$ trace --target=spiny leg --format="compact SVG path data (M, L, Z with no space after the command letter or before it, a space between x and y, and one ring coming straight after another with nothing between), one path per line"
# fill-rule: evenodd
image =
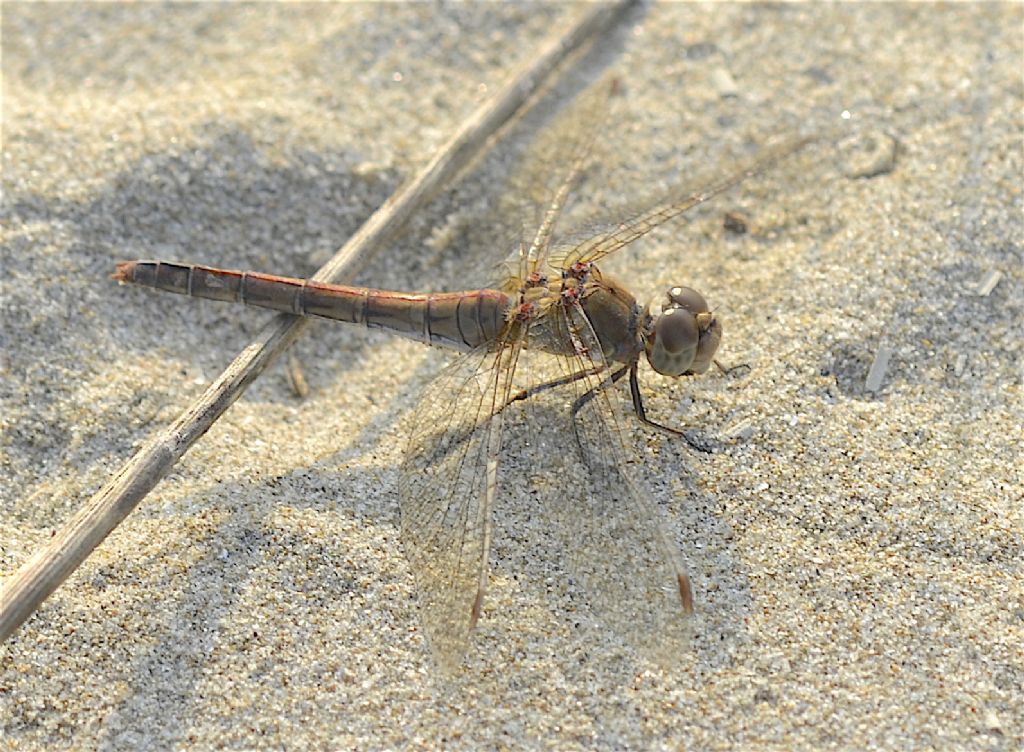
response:
M681 437L695 450L705 453L712 453L712 449L708 446L693 439L681 430L675 429L656 422L648 418L643 404L637 377L639 363L635 362L629 367L630 377L630 389L634 411L637 417L643 424L662 431L671 436Z
M507 407L516 401L525 400L538 394L551 389L566 385L591 376L600 374L605 368L596 365L594 368L587 369L534 386L529 389L520 390L515 395L508 399L502 409ZM613 376L616 381L618 377Z
M584 379L601 373L605 367L596 366L566 376L539 384L527 389L522 389L515 394L507 398L503 404L491 413L492 417L497 415L509 407L515 402L528 399L540 393ZM474 425L459 434L453 434L451 441L451 446L457 446L470 438L476 429ZM613 379L617 380L621 377L622 371ZM575 417L575 408L573 413Z
M712 453L713 451L709 446L693 439L683 431L666 426L648 418L642 400L637 378L638 363L634 362L631 366L624 366L611 374L610 379L611 383L617 383L628 371L630 375L630 387L633 407L637 418L641 423L666 433L671 436L683 438L692 448L703 453ZM577 415L582 408L596 396L596 391L604 387L603 383L582 394L574 403L571 412L575 428ZM541 385L534 390L539 390L578 380L588 375L592 372L600 372L596 369L591 369L559 380ZM525 398L521 393L512 399Z
M574 402L571 411L572 423L577 442L581 449L583 448L579 434L579 422L577 419L578 414L582 408L596 396L598 390L605 387L605 383L603 382L580 395ZM617 383L628 370L630 366L625 366L611 373L609 378L612 384Z

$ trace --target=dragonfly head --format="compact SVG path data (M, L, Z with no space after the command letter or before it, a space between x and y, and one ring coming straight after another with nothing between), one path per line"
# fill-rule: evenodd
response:
M691 288L673 287L668 292L664 301L649 311L650 320L645 339L645 347L647 358L654 370L662 374L675 377L703 373L709 368L722 336L721 324L709 309L703 296Z

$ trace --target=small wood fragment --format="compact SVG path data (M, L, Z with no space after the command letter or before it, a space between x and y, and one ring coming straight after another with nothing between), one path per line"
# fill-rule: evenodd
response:
M735 234L744 234L748 231L749 223L744 215L735 211L728 211L724 214L723 221L723 225L724 229Z
M721 67L717 67L711 71L711 81L714 87L721 98L729 98L736 97L739 92L739 88L735 80L728 69Z
M959 353L954 364L954 375L957 377L961 377L966 369L967 361L967 357L965 353Z
M309 391L308 383L305 378L300 360L294 353L294 349L289 349L287 354L286 373L286 377L289 385L295 395L300 398L304 398L308 395Z

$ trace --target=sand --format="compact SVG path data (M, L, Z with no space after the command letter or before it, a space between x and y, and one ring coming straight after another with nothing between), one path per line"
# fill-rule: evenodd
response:
M1021 4L671 5L644 7L547 102L456 187L443 193L359 274L359 282L397 289L476 286L520 231L537 176L556 165L559 102L600 76L617 76L623 87L566 221L616 216L673 186L700 183L796 132L826 132L831 138L631 246L610 264L643 300L679 282L702 289L724 321L723 362L749 369L677 381L644 372L643 391L652 416L697 430L716 450L709 455L637 425L632 442L651 493L693 576L699 618L690 650L667 670L624 654L621 637L586 618L586 598L567 594L548 547L516 532L537 496L523 482L522 506L502 509L485 612L461 674L449 677L434 668L417 614L414 581L397 536L397 476L409 411L445 358L415 343L321 322L295 348L311 391L296 398L280 365L268 371L0 651L0 749L779 749L1021 750L1024 746L1024 483L1020 461L1024 415ZM575 6L5 4L3 12L3 170L0 575L11 575L155 430L174 419L271 316L263 312L118 286L108 278L117 260L155 257L305 276L330 256L546 35L579 13ZM726 229L725 213L739 214L747 232ZM510 473L540 458L508 457ZM557 477L533 491L556 498Z

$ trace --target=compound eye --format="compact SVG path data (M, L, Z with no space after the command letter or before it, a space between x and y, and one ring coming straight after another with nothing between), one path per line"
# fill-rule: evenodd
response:
M703 313L709 311L706 301L702 295L692 288L676 286L670 289L668 293L669 307L673 306L677 306L693 314Z
M659 316L654 327L654 335L648 343L647 352L648 361L657 372L670 376L680 376L687 372L691 367L697 354L700 335L699 327L695 316L682 308L669 308Z
M656 339L669 354L677 354L687 349L695 348L699 339L699 328L695 316L685 310L677 308L664 311L656 323Z

